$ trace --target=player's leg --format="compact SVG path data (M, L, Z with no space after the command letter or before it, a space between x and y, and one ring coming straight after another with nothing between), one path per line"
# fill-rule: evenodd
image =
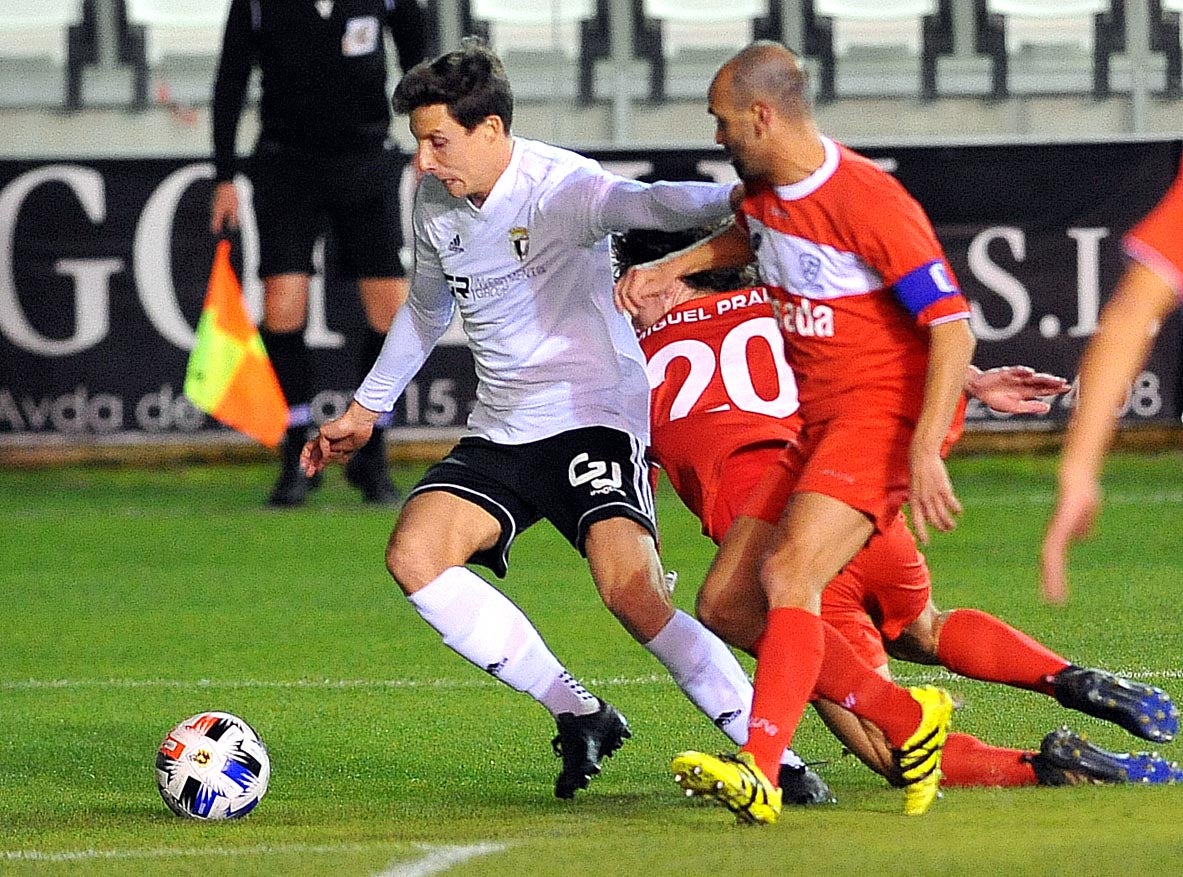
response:
M281 458L280 474L268 498L268 503L276 508L302 505L311 481L299 470L299 457L312 422L310 403L312 396L309 352L304 339L304 328L307 305L309 276L300 272L264 276L264 313L260 334L289 407L288 425L280 448Z
M357 331L356 381L360 384L377 358L393 318L406 299L408 286L400 254L402 238L398 206L398 169L391 154L384 150L374 150L343 163L339 170L341 179L329 207L330 219L340 249L342 268L348 276L355 277L367 324ZM360 491L365 501L380 504L396 503L401 496L391 480L387 462L386 429L391 425L391 414L379 418L369 441L350 459L345 468L346 479Z
M777 526L775 545L762 561L760 575L770 608L765 634L759 646L751 736L746 748L761 771L773 763L779 748L789 742L810 693L845 703L857 689L853 710L883 728L907 785L905 792L905 813L922 814L936 797L941 754L953 707L949 693L926 687L910 689L907 700L863 663L844 640L818 618L822 591L877 529L896 515L908 486L906 457L897 446L907 427L899 422L870 420L827 424L786 451L785 468L794 478L794 491Z
M360 384L376 360L384 342L393 315L406 299L407 281L401 277L364 277L358 280L358 286L367 321L367 326L357 331L360 336L357 347L356 380ZM370 439L345 465L345 475L350 484L359 490L367 503L390 504L398 502L402 495L392 482L388 466L386 432L392 422L393 411L379 416Z
M759 561L769 549L775 536L775 525L755 516L741 515L736 518L723 539L696 598L695 613L707 627L732 646L754 655L756 643L763 633L767 615L767 600L759 581Z
M488 566L499 576L505 575L513 536L533 523L538 517L494 476L498 469L487 451L496 454L494 446L472 448L473 442L464 440L445 460L429 469L402 510L386 549L387 567L418 613L441 635L444 643L470 662L516 690L529 694L554 716L559 730L554 744L564 763L554 788L558 797L570 798L598 772L600 760L615 751L629 735L627 724L615 709L586 690L556 658L524 613L504 594L465 566L468 561Z
M267 501L278 508L303 504L310 482L299 469L298 459L312 421L310 404L312 396L310 357L304 338L307 309L309 276L314 272L311 257L313 245L321 227L322 213L301 180L301 170L281 155L268 155L266 160L257 161L252 175L254 211L258 228L260 251L259 273L264 285L263 316L260 333L289 407L289 424L281 448L281 473Z
M746 738L752 688L749 679L728 647L693 617L674 607L662 581L660 564L650 532L631 518L615 517L595 521L588 528L584 546L592 575L605 605L638 642L664 665L687 698L736 743Z
M869 537L874 527L864 514L831 497L815 493L793 494L777 527L772 545L761 561L759 575L769 606L765 630L759 644L751 732L744 749L752 755L757 767L768 776L778 763L782 749L791 743L792 736L818 680L825 653L825 632L819 615L821 591Z
M1039 642L996 617L976 609L956 609L941 613L929 598L917 614L916 595L930 587L926 564L916 547L914 538L901 516L885 533L876 535L854 563L862 568L869 592L876 598L881 617L881 630L891 657L923 664L937 664L968 678L1005 684L1053 696L1063 705L1118 724L1142 738L1162 742L1172 739L1178 729L1178 712L1166 693L1157 688L1117 677L1103 670L1076 666Z
M601 427L572 430L537 444L533 450L539 506L560 532L587 558L591 574L604 604L638 642L642 643L667 669L683 692L714 724L734 739L745 732L751 697L751 683L730 649L693 617L673 606L656 549L656 525L644 443L624 432Z

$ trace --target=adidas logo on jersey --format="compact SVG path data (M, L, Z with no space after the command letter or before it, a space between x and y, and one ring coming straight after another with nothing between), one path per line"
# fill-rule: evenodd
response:
M458 233L456 234L449 243L447 249L453 253L463 253L465 250L461 243L461 239Z
M773 305L778 322L785 333L806 337L834 337L834 313L832 308L826 305L814 303L807 299L802 299L799 304L774 300Z

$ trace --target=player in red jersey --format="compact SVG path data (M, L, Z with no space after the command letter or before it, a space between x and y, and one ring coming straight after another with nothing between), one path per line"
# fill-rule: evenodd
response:
M661 298L647 299L636 321L652 387L650 458L665 470L678 495L703 524L703 533L720 544L784 446L800 433L796 385L764 290L747 269L704 272L673 284ZM966 676L1064 696L1071 707L1071 685L1056 686L1055 676L1068 669L1061 682L1098 679L1104 672L1077 668L1000 620L972 609L940 613L932 600L927 566L901 514L885 534L875 536L822 594L822 618L838 629L872 667L888 678L888 654L918 663L940 664ZM967 734L950 735L943 762L945 786L1064 784L1080 781L1176 781L1183 773L1155 755L1107 753L1063 728L1048 734L1039 753L991 746ZM716 596L700 592L699 617L733 646L750 651L763 628L764 600L758 589L754 546L748 543L733 555L737 568L732 578L748 582ZM1045 413L1049 406L1038 398L1066 392L1067 381L1018 366L984 372L970 367L965 390L993 408L1008 413ZM821 699L814 706L852 752L890 781L899 781L879 729L856 720L839 705ZM699 229L675 233L638 230L613 238L613 254L618 270L670 254L710 234ZM747 513L773 512L741 524L766 544L776 522L777 503ZM1137 716L1111 711L1106 718L1136 722Z
M796 56L782 45L760 41L740 51L718 71L709 90L709 110L716 120L716 140L727 149L747 191L734 226L707 241L625 276L617 287L617 306L635 313L636 302L665 288L674 279L709 268L743 265L755 258L774 305L790 364L797 376L804 427L799 443L790 444L778 464L793 487L760 565L760 581L770 609L759 645L749 740L737 755L721 758L689 752L675 758L674 770L691 792L701 792L758 821L775 821L780 797L767 778L790 741L810 696L826 679L827 628L819 617L823 589L876 531L883 532L908 500L919 538L926 542L928 525L950 530L960 509L941 456L941 446L954 421L975 343L967 322L969 312L923 210L895 180L871 162L818 133L808 100L805 73ZM904 813L922 815L937 798L941 755L954 707L949 693L929 687L894 699L881 725L905 785Z
M1067 600L1066 559L1070 543L1088 534L1100 505L1101 490L1099 480L1103 459L1115 428L1115 415L1139 369L1144 365L1160 323L1183 301L1183 166L1169 190L1152 212L1123 239L1130 262L1113 296L1101 311L1099 328L1085 349L1079 372L1079 403L1071 418L1061 460L1057 504L1046 533L1042 555L1042 583L1044 598L1060 604Z

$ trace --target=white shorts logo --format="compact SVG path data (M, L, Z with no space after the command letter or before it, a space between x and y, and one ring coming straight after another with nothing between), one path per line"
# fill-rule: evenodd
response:
M574 457L571 461L569 467L569 481L572 486L576 487L589 482L592 489L592 495L614 491L622 493L622 472L620 464L616 462L611 462L611 477L606 477L609 470L608 464L602 461L590 461L589 453L584 452ZM583 464L587 464L585 469L579 471Z
M380 32L380 26L377 18L373 16L364 16L350 19L346 23L345 30L342 40L342 54L346 57L357 57L372 53L377 49Z

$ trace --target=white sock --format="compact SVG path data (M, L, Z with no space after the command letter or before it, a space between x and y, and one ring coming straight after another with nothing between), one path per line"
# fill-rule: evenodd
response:
M804 761L790 748L786 748L783 754L780 762L782 766L788 766L797 769L803 768L806 766Z
M662 630L645 646L667 669L683 692L711 721L737 745L741 746L746 742L753 690L751 682L730 649L699 622L683 611L678 610Z
M408 598L421 617L441 635L445 644L472 663L518 691L526 692L555 715L570 712L580 715L597 711L600 702L571 676L548 648L523 612L508 598L478 575L463 567L451 567Z

